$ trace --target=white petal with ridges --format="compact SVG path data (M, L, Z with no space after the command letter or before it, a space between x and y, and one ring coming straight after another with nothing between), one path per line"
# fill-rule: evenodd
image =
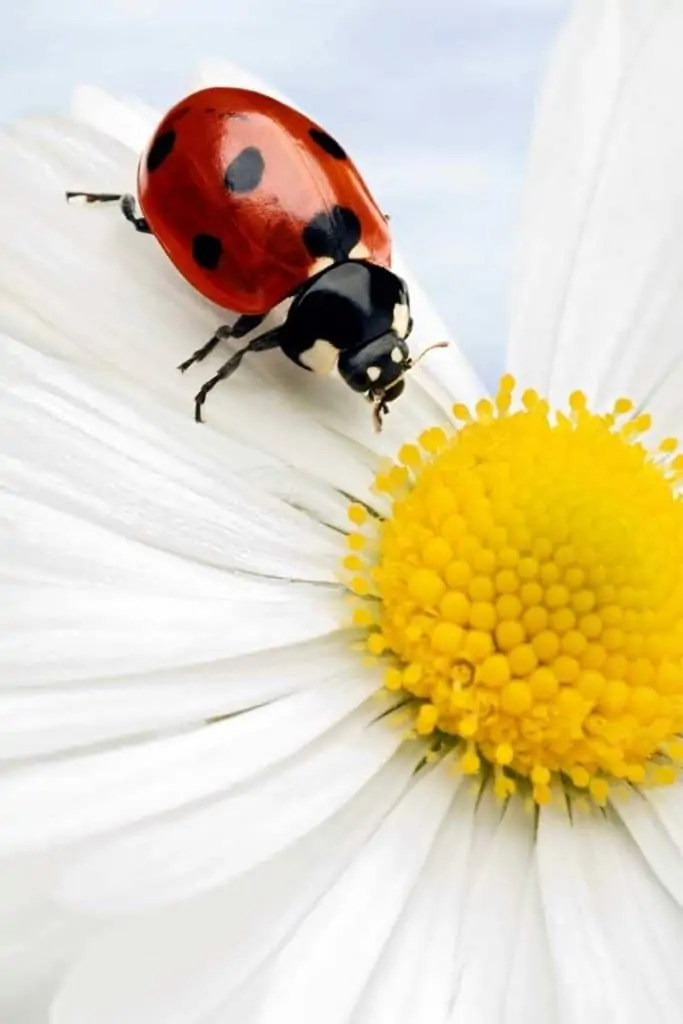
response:
M202 665L191 665L148 674L106 678L97 683L54 683L48 688L5 688L0 691L0 760L42 755L95 744L121 737L131 737L247 710L310 687L324 686L336 679L341 684L356 677L366 678L369 687L373 680L367 669L359 667L358 654L349 650L349 636L341 633L322 640Z
M313 513L304 523L316 549L320 547L321 529L316 523L331 523L337 528L348 529L347 496L315 479L311 474L299 472L275 457L211 431L199 430L189 417L151 400L149 394L138 388L127 388L124 402L112 395L110 387L91 383L92 374L71 370L55 359L42 356L31 347L2 336L1 341L6 373L3 382L9 393L7 402L27 399L30 404L4 410L8 425L2 427L2 435L7 437L7 451L20 447L22 458L26 459L27 428L36 433L47 418L51 433L44 446L55 443L51 431L69 432L67 439L86 431L91 442L114 449L107 456L124 455L140 468L170 476L170 482L189 488L211 503L210 487L225 488L226 476L236 474L250 486L279 497L298 510ZM133 452L129 440L134 437L136 444ZM291 525L291 512L284 515Z
M295 935L278 956L269 975L268 990L258 1018L259 1024L279 1024L284 1020L314 1021L325 1020L326 1024L346 1024L417 881L453 798L454 786L449 758L423 778L418 778L414 785L368 843L362 853L302 924Z
M281 944L355 857L364 853L366 843L404 789L415 766L414 749L389 762L343 810L281 857L275 858L226 887L174 908L136 917L108 930L90 947L66 979L53 1010L52 1024L150 1024L151 1020L171 1024L200 1024L206 1015L217 1010Z
M364 707L346 723L294 757L288 765L278 767L249 786L199 809L190 809L169 820L152 821L120 839L112 839L106 848L87 856L67 873L60 889L60 898L71 907L116 915L171 903L220 886L283 850L321 824L353 798L393 756L403 741L399 731L389 729L384 721L369 725L370 717L378 712Z
M679 785L664 788L660 787L645 790L643 795L654 810L669 836L683 858L683 788Z
M222 594L211 596L204 591L187 598L167 597L130 585L126 588L114 583L108 588L40 583L0 585L0 677L15 685L40 685L54 681L89 679L130 672L139 673L222 659L333 634L339 626L340 607L326 598L324 590L311 585L278 583L237 578L225 579ZM88 540L98 540L96 531L86 530L82 523L39 514L44 510L16 506L19 511L29 513L27 526L56 528L51 544L63 542L62 554L76 546L79 528ZM151 549L126 544L143 563ZM116 550L108 535L99 538L112 552ZM30 555L36 550L24 544Z
M557 1003L560 1008L562 1024L585 1024L589 1021L598 1021L602 1024L631 1024L629 1005L631 993L624 991L617 964L603 922L598 914L589 878L590 858L565 808L548 806L542 809L537 832L537 858L541 895L557 989Z
M586 878L590 890L595 913L603 929L628 1012L624 1012L622 1021L636 1024L647 1019L675 1022L679 1017L683 990L683 978L680 971L680 951L683 946L683 912L662 888L625 829L620 827L617 819L609 815L606 820L598 817L580 816L574 826L577 837L585 852Z
M667 832L652 804L639 793L630 791L627 799L614 800L613 807L630 833L653 874L683 910L683 850Z
M334 558L339 546L335 535L312 523L308 517L242 481L226 458L198 468L192 454L189 433L192 423L177 423L178 450L173 451L163 439L146 441L135 418L123 425L124 411L102 393L76 381L70 373L62 388L54 362L0 337L5 370L0 388L0 435L6 438L0 458L0 473L9 489L54 508L105 526L108 530L204 564L267 576L334 581ZM280 527L275 533L271 525L276 518Z
M169 811L228 789L301 750L367 699L369 688L365 681L338 683L303 691L265 706L189 732L112 751L29 767L0 777L0 809L7 822L0 837L0 856L70 842Z
M466 785L461 784L417 885L382 955L352 1018L351 1024L414 1024L419 1021L427 1021L431 1024L446 1024L456 982L453 970L465 903L468 897L470 844L474 828L475 803Z
M534 856L526 881L511 970L504 1002L504 1011L501 1017L501 1024L553 1024L562 1020L559 1010L554 975L540 893L537 867Z
M478 1024L499 1024L503 1015L514 957L517 946L525 886L532 860L533 840L532 823L521 801L513 800L507 804L492 842L477 864L472 863L467 885L464 916L459 940L455 974L457 979L456 993L449 1021L454 1024L476 1018Z
M550 392L551 401L561 400L576 386L595 394L609 368L618 345L654 354L640 328L649 303L658 301L655 268L665 265L669 233L680 211L683 147L675 130L681 69L677 56L682 8L665 0L613 0L607 4L580 0L563 32L539 106L528 180L528 203L513 310L509 366L524 382ZM670 337L665 331L663 349L675 343L673 323ZM640 395L648 380L639 381ZM619 386L611 376L608 385Z

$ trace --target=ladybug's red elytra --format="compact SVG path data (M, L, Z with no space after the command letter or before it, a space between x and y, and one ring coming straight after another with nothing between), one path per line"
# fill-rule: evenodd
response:
M391 241L387 216L382 213L352 161L334 138L304 115L273 98L245 89L218 87L200 90L175 105L162 120L138 163L138 196L142 217L137 214L135 197L127 194L67 192L67 199L81 198L87 202L119 202L124 216L138 231L154 235L180 274L207 299L240 315L232 325L220 326L212 337L179 367L184 371L207 356L223 339L255 336L232 356L196 394L195 419L200 422L202 404L214 386L236 371L245 353L278 348L302 368L322 375L336 372L349 386L372 402L375 426L380 430L383 414L404 389L404 377L414 364L406 342L413 326L407 284L391 270ZM258 331L267 316L274 326Z

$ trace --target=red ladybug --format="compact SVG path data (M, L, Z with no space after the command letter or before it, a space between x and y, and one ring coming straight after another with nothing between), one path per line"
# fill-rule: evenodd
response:
M139 217L133 195L68 192L67 197L93 202L119 201L123 214L138 231L154 235L181 275L208 300L241 314L234 324L219 327L213 337L179 367L183 371L210 353L222 339L246 337L269 316L274 325L256 335L203 386L195 398L195 420L201 421L201 408L210 390L237 369L245 353L278 348L302 368L322 375L337 372L350 387L372 401L377 430L389 404L403 392L405 374L413 366L406 340L413 326L406 283L391 270L391 241L387 221L348 155L335 139L304 115L273 98L249 90L219 87L200 90L179 103L163 118L138 165Z

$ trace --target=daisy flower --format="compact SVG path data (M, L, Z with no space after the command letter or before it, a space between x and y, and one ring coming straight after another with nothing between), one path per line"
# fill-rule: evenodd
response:
M125 190L158 115L141 106L82 89L69 119L23 120L0 138L2 589L0 654L0 1018L13 1024L590 1024L680 1023L682 1012L683 758L683 507L680 503L683 288L682 4L661 0L581 0L559 38L537 113L506 372L490 397L454 346L423 361L377 437L364 403L341 386L303 374L276 353L259 354L214 395L202 427L192 421L192 397L203 370L182 376L174 369L223 316L184 285L153 239L136 236L112 209L66 207L64 189ZM446 332L399 259L412 291L416 351ZM235 68L212 68L205 83L262 85Z

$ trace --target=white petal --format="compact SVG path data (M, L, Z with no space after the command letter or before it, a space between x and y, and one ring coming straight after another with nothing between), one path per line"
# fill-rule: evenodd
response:
M260 1024L279 1024L284 1020L316 1021L325 1020L326 1024L342 1024L347 1021L415 885L452 800L454 783L450 773L450 758L417 782L335 886L315 908L277 958L269 976L268 989L258 1019Z
M79 86L74 92L71 105L71 115L77 120L109 135L128 147L137 154L146 146L161 116L156 110L143 104L137 99L127 98L123 100L113 96L99 88L91 86Z
M655 812L680 854L683 855L683 788L680 784L673 786L648 789L643 791L643 795Z
M358 655L349 651L348 635L340 634L321 640L204 665L192 665L146 675L109 677L96 684L53 684L48 688L5 688L0 691L0 758L21 758L95 744L118 737L133 736L255 708L272 700L336 678L343 682L358 673Z
M258 1016L264 995L264 977L261 973L244 985L216 1011L202 1017L200 1024L243 1024L258 1024Z
M639 793L634 791L629 794L629 799L615 801L613 807L628 829L654 875L679 905L683 909L683 849L669 835L652 805ZM671 819L675 824L679 818L675 809ZM663 817L667 817L666 810Z
M506 1002L508 982L519 938L520 922L525 887L530 868L534 837L533 821L526 812L521 801L512 800L507 805L492 842L468 878L464 921L458 945L456 976L459 980L450 1020L452 1024L475 1019L480 1024L500 1024Z
M679 954L683 944L683 913L655 879L627 833L610 814L605 818L581 817L574 823L577 836L585 851L586 872L596 916L601 923L619 980L620 989L630 1008L622 1020L636 1023L648 1018L674 1022L679 1015L683 989Z
M70 905L116 915L173 902L221 885L279 852L321 824L355 796L401 746L402 736L383 721L368 725L370 715L376 715L376 709L361 708L358 713L293 759L290 765L283 766L254 781L251 786L206 806L144 825L122 839L114 839L101 851L85 857L65 877L59 897Z
M0 472L7 488L50 507L95 522L116 533L197 562L247 573L295 579L335 580L334 561L339 549L335 534L313 524L308 517L242 481L224 454L203 450L201 431L192 430L192 422L178 418L172 434L131 414L129 409L23 345L0 338L4 374L0 386L0 435L6 438L0 458Z
M49 1002L56 987L60 975L67 966L69 961L93 931L93 923L56 908L50 899L50 890L60 865L57 857L24 857L0 861L0 967L0 1018L3 1022L45 1024Z
M304 111L293 99L280 91L274 86L245 68L233 62L222 60L208 59L201 62L198 77L198 88L218 86L247 89L269 95L288 105Z
M369 688L365 680L345 684L339 678L331 684L297 694L185 734L160 739L112 751L33 766L0 776L0 807L7 823L0 837L0 854L14 854L25 850L69 842L170 810L180 810L183 805L228 789L299 751L367 699Z
M512 969L509 980L504 1013L501 1018L502 1024L553 1024L561 1019L558 1006L555 982L539 886L537 867L534 857L527 879L518 931L516 937Z
M50 1024L151 1024L196 1024L226 1001L285 939L364 845L405 787L415 763L414 755L391 760L350 804L328 822L282 856L271 861L225 888L169 910L138 916L107 931L86 953L69 975L57 999Z
M51 998L62 974L75 954L79 952L88 936L92 933L92 923L60 912L46 904L41 908L11 921L11 932L0 937L0 1014L2 1020L12 1024L25 1024L29 1013L42 1024L47 1020L46 1012Z
M411 350L416 357L429 345L447 339L450 343L448 350L437 349L429 353L411 375L411 380L417 380L422 388L433 398L440 408L450 411L453 402L463 402L471 406L487 395L487 390L469 361L432 305L400 251L394 246L393 267L409 284L411 309L415 324L410 340ZM405 391L409 401L413 389Z
M137 673L212 661L334 634L339 624L339 608L321 590L310 585L247 580L236 577L223 582L220 594L211 596L201 584L197 593L187 598L167 597L138 586L132 577L126 586L115 580L110 588L46 584L0 585L0 677L12 684L42 685L54 681L89 679L125 673ZM157 553L146 547L112 543L111 535L85 526L82 521L49 515L34 506L16 503L6 512L11 523L22 517L25 529L53 530L46 550L20 536L22 556L45 560L48 569L55 544L64 558L83 540L82 551L105 546L114 572L115 555L120 552L130 564L138 556L141 568L151 569ZM173 565L160 565L159 586L166 572L173 573ZM106 561L102 557L99 568L104 572ZM129 563L131 578L135 570Z
M512 321L510 369L526 383L548 390L552 401L562 401L575 386L604 399L627 385L636 399L643 397L679 345L679 316L671 316L671 301L683 268L683 248L679 243L683 196L683 139L675 129L683 70L678 58L683 34L683 8L678 4L624 0L600 4L581 0L563 33L540 104L528 183L529 200ZM620 371L611 371L618 350Z
M605 930L604 923L596 908L594 894L590 881L590 856L566 809L548 806L542 809L538 825L537 856L541 894L557 987L557 999L561 1012L562 1024L585 1024L589 1021L598 1021L602 1024L631 1024L630 1008L632 993L624 988L617 961ZM607 828L611 827L601 820L598 827Z
M453 965L462 922L463 910L469 892L470 844L474 827L475 801L467 785L460 787L415 889L380 959L353 1018L353 1024L414 1024L419 1021L427 1021L431 1024L446 1024L455 988Z

